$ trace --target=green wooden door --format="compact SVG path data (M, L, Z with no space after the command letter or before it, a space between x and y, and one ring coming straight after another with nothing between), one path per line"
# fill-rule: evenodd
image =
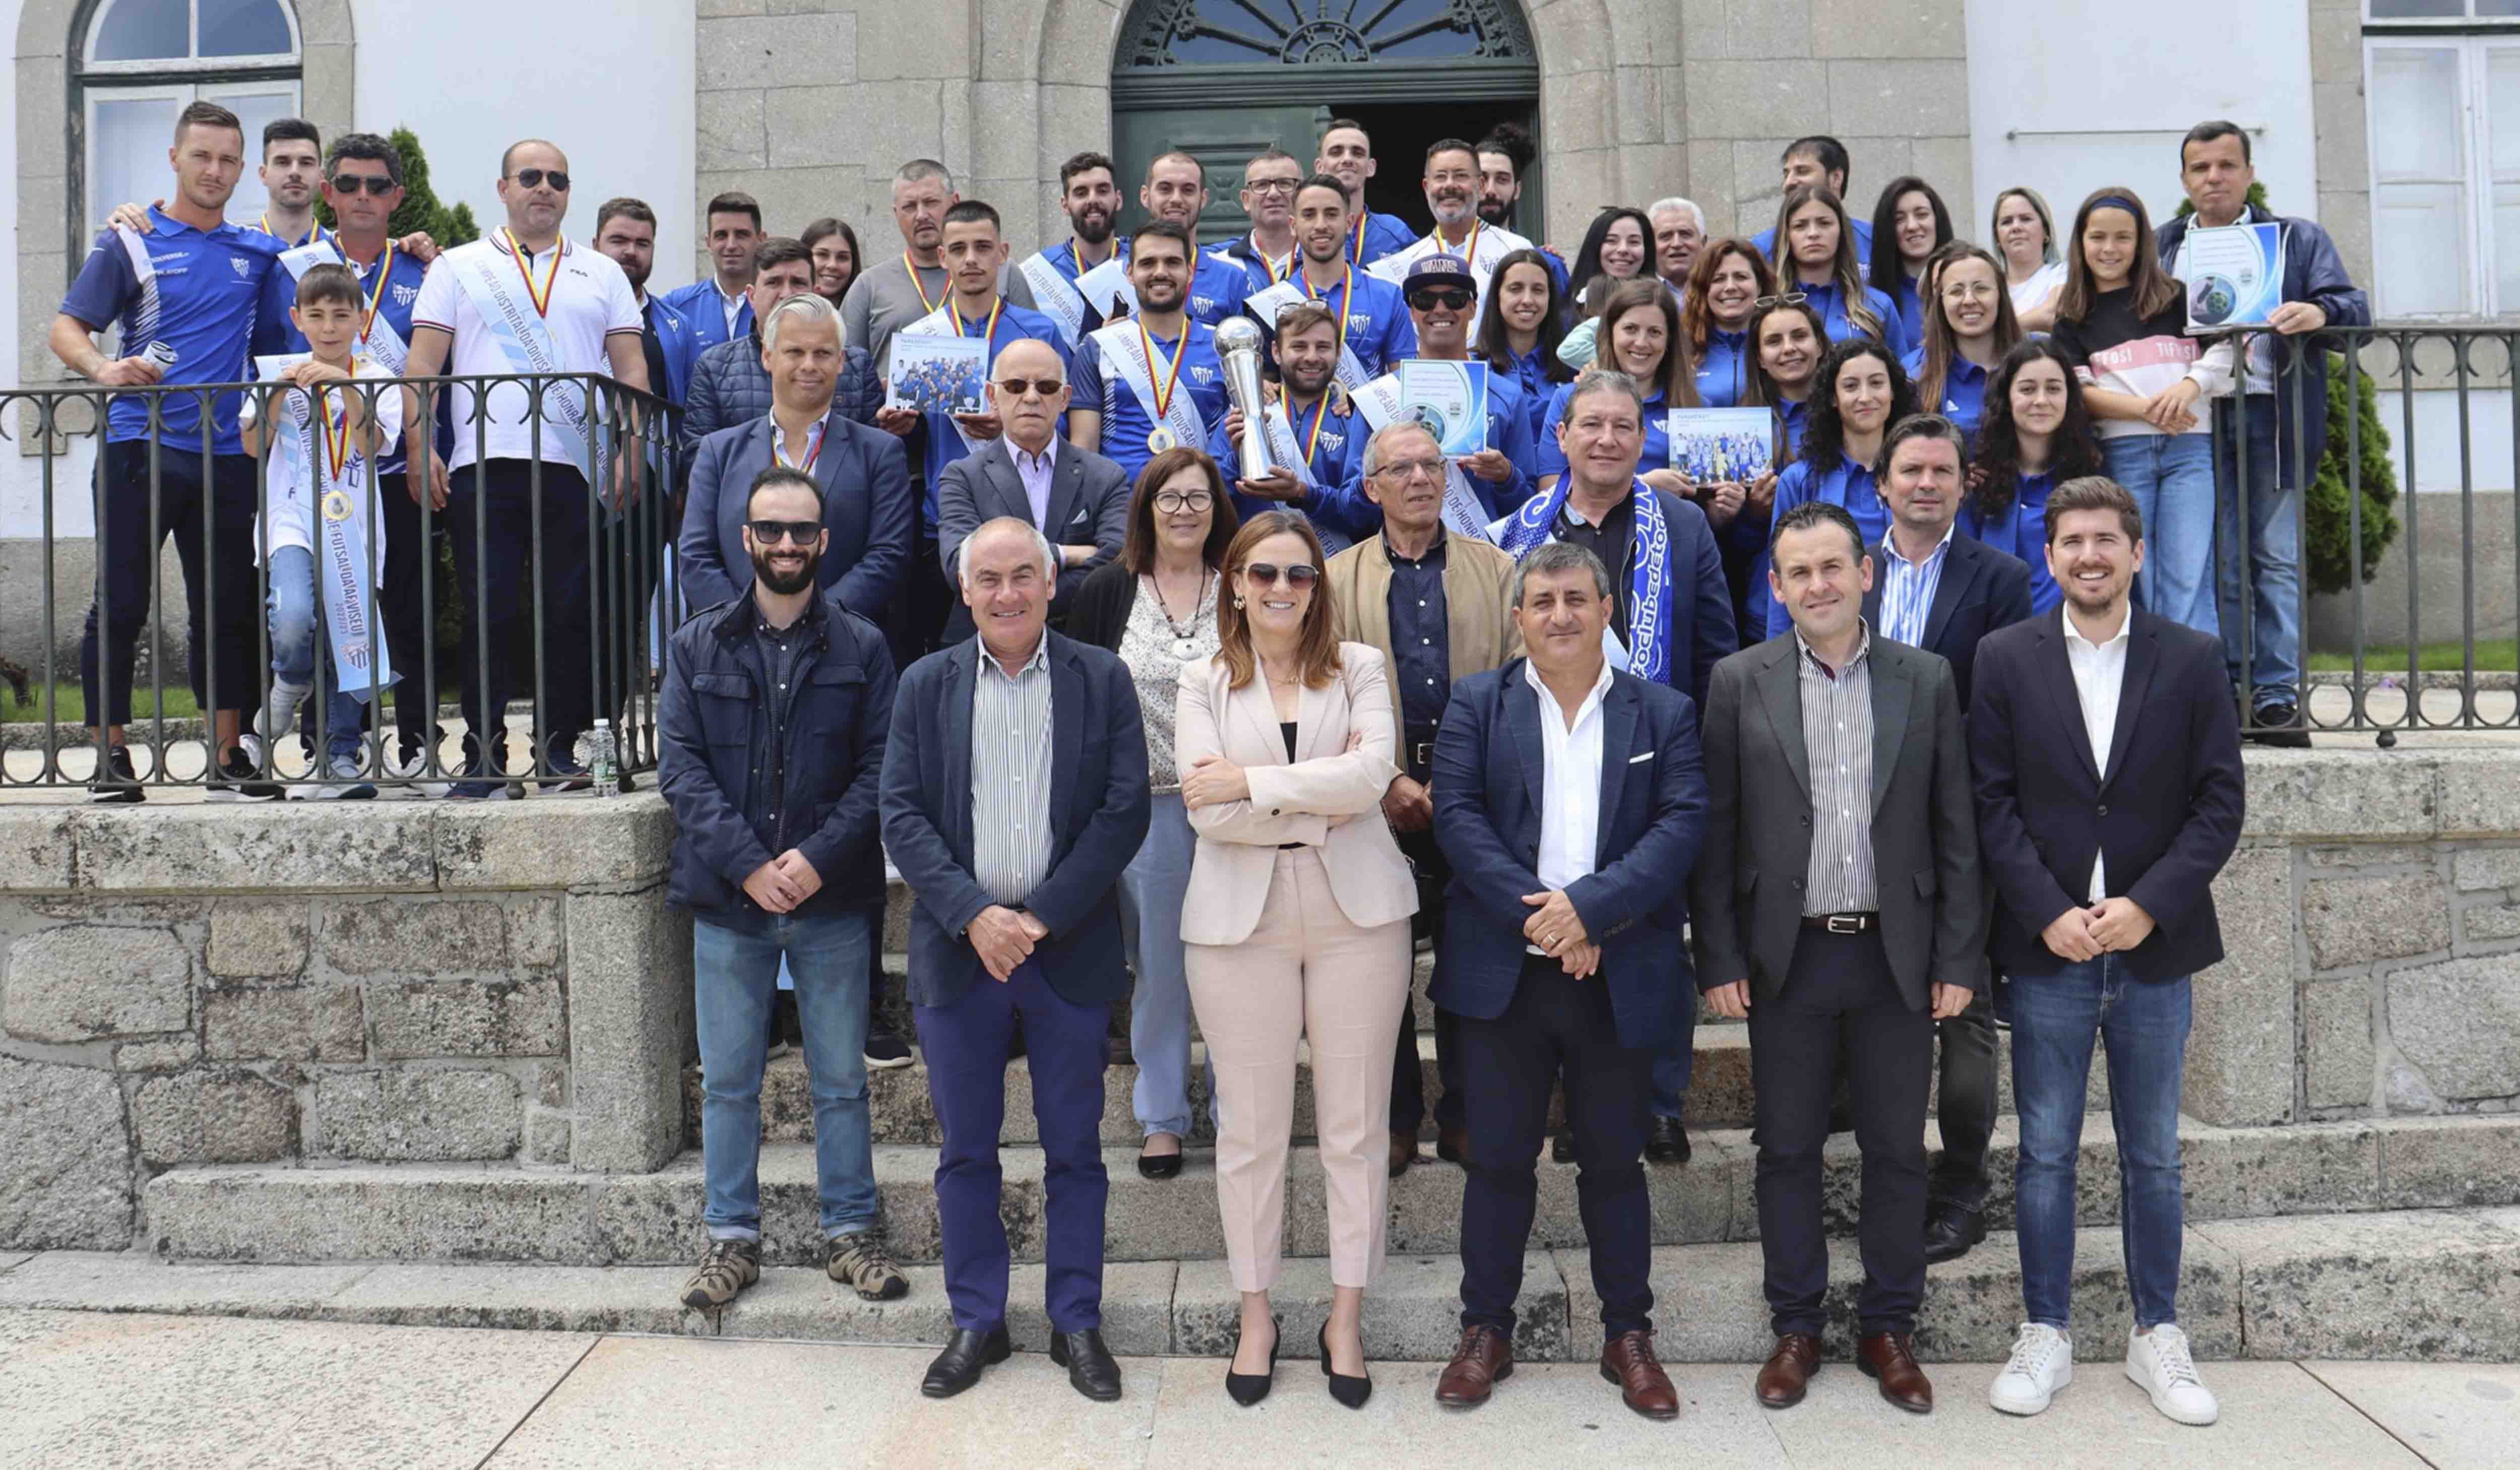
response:
M1230 242L1248 227L1238 198L1243 170L1251 156L1273 146L1293 155L1309 172L1319 129L1330 114L1326 108L1307 106L1255 106L1216 108L1164 108L1119 111L1114 118L1114 156L1121 172L1119 183L1124 201L1120 227L1125 231L1147 217L1137 199L1149 161L1164 153L1179 150L1198 159L1204 168L1210 201L1198 224L1202 245Z

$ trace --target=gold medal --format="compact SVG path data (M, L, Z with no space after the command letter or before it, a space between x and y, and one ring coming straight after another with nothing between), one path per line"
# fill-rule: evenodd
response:
M1178 446L1180 439L1168 424L1158 424L1148 432L1146 443L1151 453L1159 454Z

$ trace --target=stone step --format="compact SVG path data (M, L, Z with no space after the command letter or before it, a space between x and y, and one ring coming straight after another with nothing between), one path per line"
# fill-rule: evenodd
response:
M170 1169L147 1185L145 1238L169 1259L275 1264L361 1261L508 1262L577 1266L665 1266L682 1262L704 1236L701 1156L692 1150L659 1174L596 1176L502 1165L212 1166ZM2196 1222L2444 1206L2496 1207L2520 1204L2520 1115L2231 1129L2182 1122L2188 1219ZM1104 1250L1109 1261L1213 1260L1223 1256L1210 1149L1192 1148L1182 1176L1158 1182L1139 1176L1129 1147L1103 1151L1110 1191ZM1657 1245L1708 1244L1756 1238L1755 1147L1741 1130L1699 1134L1690 1164L1649 1167ZM810 1145L779 1144L762 1149L761 1181L766 1259L781 1266L816 1263L819 1243ZM940 1259L932 1146L884 1144L874 1151L877 1180L895 1252L907 1263ZM1391 1184L1387 1240L1393 1254L1448 1254L1458 1248L1462 1174L1430 1159ZM1039 1262L1044 1251L1044 1155L1029 1145L1004 1150L1004 1216L1014 1260ZM1296 1147L1288 1165L1285 1251L1292 1258L1327 1254L1324 1187L1315 1149ZM2096 1228L2116 1222L2119 1185L2107 1118L2088 1120L2079 1174L2078 1222ZM1534 1248L1572 1248L1584 1239L1576 1204L1576 1170L1542 1156ZM1861 1160L1852 1138L1837 1137L1824 1154L1824 1216L1833 1234L1852 1230ZM2008 1229L2015 1133L2001 1122L1991 1152L1990 1225Z
M865 1304L809 1267L775 1268L721 1314L689 1313L677 1301L689 1263L641 1267L477 1265L246 1266L157 1261L147 1255L50 1252L0 1271L0 1308L222 1315L422 1325L670 1334L889 1344L937 1344L950 1325L940 1267L910 1266L911 1294L895 1303ZM2180 1315L2203 1359L2506 1360L2520 1356L2520 1210L2430 1210L2196 1223L2185 1231ZM1752 1363L1770 1348L1755 1242L1672 1245L1653 1252L1658 1354L1668 1361ZM1238 1300L1222 1261L1112 1263L1104 1270L1103 1332L1120 1356L1224 1356L1232 1347ZM1960 1260L1930 1268L1915 1345L1927 1360L2000 1361L2020 1316L2018 1250L2012 1235L2001 1231ZM1459 1263L1450 1256L1393 1252L1367 1302L1367 1352L1378 1361L1442 1360L1458 1335ZM1515 1350L1527 1361L1592 1357L1598 1307L1583 1249L1539 1249L1527 1255ZM2120 1355L2130 1319L2117 1230L2078 1231L2073 1312L2083 1361L2102 1365ZM1294 1260L1273 1294L1289 1359L1298 1368L1331 1297L1326 1261ZM1011 1273L1010 1325L1019 1349L1044 1348L1043 1268L1017 1265ZM1853 1241L1832 1244L1829 1349L1844 1358L1862 1270Z

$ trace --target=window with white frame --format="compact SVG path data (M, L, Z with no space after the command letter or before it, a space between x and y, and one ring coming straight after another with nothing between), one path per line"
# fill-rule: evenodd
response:
M297 114L300 104L300 42L296 17L286 0L101 0L76 45L81 188L73 192L70 230L74 257L84 249L88 234L116 203L165 199L170 186L167 155L177 114L194 100L213 102L236 113L244 127L248 164L259 161L261 130L270 121ZM259 215L268 199L249 165L227 207L230 219L248 223Z
M2385 318L2520 315L2520 0L2368 0L2365 62L2376 310Z

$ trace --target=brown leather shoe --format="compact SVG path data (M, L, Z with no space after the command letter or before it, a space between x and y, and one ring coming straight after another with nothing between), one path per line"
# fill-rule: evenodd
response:
M1677 1418L1681 1406L1675 1388L1654 1356L1652 1332L1633 1329L1607 1342L1600 1360L1601 1377L1620 1386L1623 1402L1631 1410L1652 1419Z
M1437 1158L1441 1161L1459 1166L1466 1167L1468 1160L1468 1136L1465 1129L1439 1129L1437 1147Z
M1932 1387L1912 1355L1910 1333L1886 1333L1865 1336L1859 1339L1857 1359L1861 1371L1878 1380L1881 1398L1901 1408L1919 1415L1933 1411Z
M1511 1375L1513 1365L1510 1343L1505 1331L1491 1325L1482 1324L1465 1327L1455 1353L1439 1378L1434 1395L1440 1405L1468 1408L1488 1403L1495 1384Z
M1389 1136L1388 1173L1391 1178L1398 1179L1418 1159L1418 1140L1414 1134L1392 1131Z
M1779 1335L1773 1353L1756 1377L1756 1395L1763 1406L1778 1410L1796 1405L1805 1399L1809 1380L1821 1368L1822 1343L1817 1336L1804 1333L1787 1333Z

